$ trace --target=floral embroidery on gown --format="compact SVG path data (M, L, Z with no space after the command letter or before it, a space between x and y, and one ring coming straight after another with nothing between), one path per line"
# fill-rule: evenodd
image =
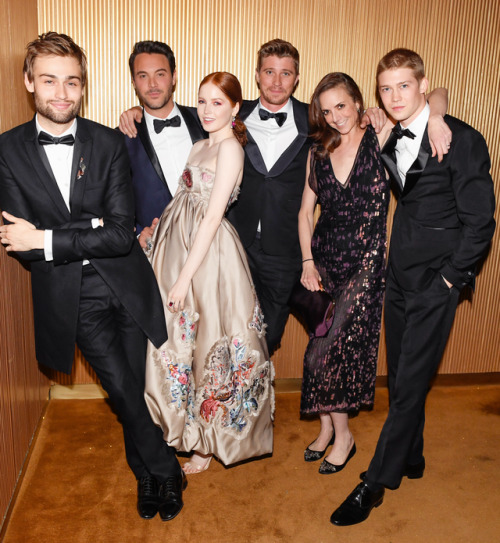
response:
M389 199L389 186L381 159L377 137L372 128L368 127L362 139L349 177L344 186L336 179L330 158L313 161L309 184L318 197L321 213L314 230L311 245L315 264L320 274L324 288L336 302L334 321L328 335L310 340L305 353L301 403L301 414L329 412L356 412L361 408L373 407L382 306L385 283L386 221Z
M171 313L165 309L169 340L158 350L149 342L146 363L146 400L153 419L163 430L166 442L180 451L195 451L205 454L215 454L225 465L272 452L273 436L272 420L274 408L273 369L266 347L263 317L254 289L244 249L233 226L224 217L204 260L192 280L183 312ZM168 291L177 279L206 212L215 177L213 171L188 164L181 177L178 192L163 213L156 228L149 257L166 307ZM239 191L239 186L233 192L228 206L235 200Z

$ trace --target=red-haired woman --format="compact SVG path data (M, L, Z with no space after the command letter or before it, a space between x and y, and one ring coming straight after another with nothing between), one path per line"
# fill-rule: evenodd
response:
M244 250L233 227L224 217L227 208L237 196L243 173L244 153L242 146L246 143L246 130L238 115L242 101L241 88L237 78L226 72L216 72L205 77L200 85L198 99L198 116L209 137L193 145L175 196L162 215L151 241L150 258L165 304L169 339L159 350L149 344L146 365L146 400L154 421L162 427L166 442L178 450L195 452L183 468L186 473L199 473L207 468L213 455L228 464L272 452L272 367L265 343L263 317L254 289Z

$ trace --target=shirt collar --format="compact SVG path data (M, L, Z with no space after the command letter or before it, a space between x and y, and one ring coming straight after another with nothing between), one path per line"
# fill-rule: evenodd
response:
M38 118L38 114L36 114L35 117L36 126L37 134L38 134L42 131L43 131L50 135L54 137L63 137L63 136L71 134L71 135L76 136L77 124L77 118L75 118L72 124L66 131L61 134L54 134L43 128L40 124Z
M291 99L289 98L285 104L277 111L271 113L275 113L282 112L287 113L287 116L293 115L293 108ZM261 108L267 111L271 112L269 109L262 105L260 98L259 99L258 108Z
M154 132L154 127L153 122L155 119L159 119L164 120L169 119L177 115L180 117L182 123L183 118L178 107L174 101L174 105L172 110L166 118L161 117L153 116L144 109L144 117L146 121L148 128L150 132Z
M427 102L423 109L417 117L411 124L406 127L415 134L417 140L422 138L429 119L430 112L430 108Z

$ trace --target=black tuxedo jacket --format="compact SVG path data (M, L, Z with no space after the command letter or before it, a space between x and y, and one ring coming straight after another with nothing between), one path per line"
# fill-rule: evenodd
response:
M82 275L82 261L87 258L153 343L159 347L166 339L167 335L161 298L152 269L134 235L134 213L129 161L122 134L86 119L78 118L71 178L70 212L66 206L51 170L45 151L38 143L35 119L0 135L0 208L33 223L38 229L53 229L53 261L46 261L42 250L19 253L20 257L31 262L37 361L62 372L70 373L74 354ZM92 228L91 219L103 217L104 227Z
M265 253L272 255L300 256L300 248L298 234L298 216L304 186L308 151L311 144L308 134L308 105L292 98L294 118L299 134L268 172L257 144L249 133L245 153L244 173L239 197L228 213L228 218L234 225L245 247L250 246L255 238L259 221L261 225L261 244ZM258 104L258 100L244 101L240 114L243 122Z
M138 137L134 138L125 137L126 144L131 164L132 181L135 200L136 222L136 234L140 233L144 227L150 226L154 217L160 217L163 211L173 196L170 192L159 161L150 139L146 123L143 119L142 123L135 123L138 133ZM187 127L193 143L207 137L200 124L196 109L178 105L183 119Z
M441 163L432 154L426 129L417 159L408 171L404 188L396 167L395 148L396 140L392 134L382 151L382 158L399 195L397 208L395 213L390 246L389 262L400 285L406 290L416 290L422 288L436 273L440 273L459 290L467 284L474 285L476 265L487 250L495 228L493 216L495 203L492 180L489 173L490 163L487 147L482 135L464 122L447 115L445 120L454 135L450 150Z

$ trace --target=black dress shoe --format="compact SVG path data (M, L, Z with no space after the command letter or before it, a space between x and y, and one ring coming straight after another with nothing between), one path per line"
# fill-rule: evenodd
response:
M342 470L353 456L356 452L356 446L354 443L344 463L340 465L336 465L331 463L324 459L319 468L319 474L329 474L336 473Z
M316 461L322 458L326 452L326 451L330 445L333 445L335 438L335 432L334 432L331 439L326 448L322 451L315 451L310 449L309 446L305 449L304 454L304 460L307 462L311 462Z
M187 485L187 479L183 471L179 475L171 476L166 479L160 486L159 494L160 498L160 503L158 509L162 521L169 521L176 517L183 507L182 493Z
M159 495L159 482L153 477L149 475L138 480L138 495L137 508L140 516L145 519L152 519L157 513L160 500Z
M408 464L406 465L402 475L403 477L407 477L409 479L419 479L423 477L425 468L425 460L423 457L422 461L416 464ZM360 479L365 481L367 471L363 471L365 472L360 473Z
M382 503L385 490L383 487L376 491L372 491L365 482L361 482L347 498L332 514L330 520L332 524L339 526L348 526L360 523L367 519L373 507L379 507Z

